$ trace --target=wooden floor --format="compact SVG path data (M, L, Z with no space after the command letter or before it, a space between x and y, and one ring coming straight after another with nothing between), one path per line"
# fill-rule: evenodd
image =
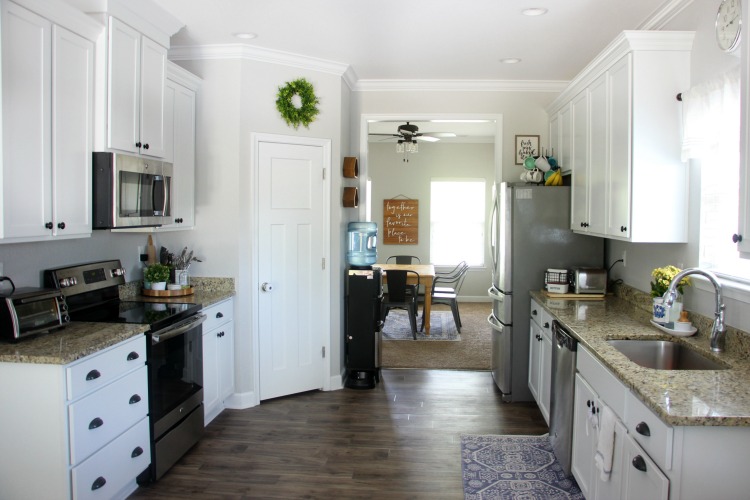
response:
M226 410L209 425L203 439L155 485L140 488L131 498L211 499L215 498L416 499L463 499L460 454L460 434L545 434L548 429L535 403L502 403L489 372L432 370L383 370L381 383L372 390L346 389L326 392L315 391L268 401L248 410Z

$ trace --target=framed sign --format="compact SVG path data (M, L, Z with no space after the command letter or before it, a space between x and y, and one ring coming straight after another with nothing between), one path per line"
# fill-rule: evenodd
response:
M383 244L390 244L414 245L418 244L418 222L419 202L415 199L384 199L383 210Z
M527 156L539 156L539 147L540 135L515 135L515 165L522 165Z

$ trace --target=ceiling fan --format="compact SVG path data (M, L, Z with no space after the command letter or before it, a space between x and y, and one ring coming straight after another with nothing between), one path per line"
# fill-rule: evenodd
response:
M370 136L385 136L389 138L397 138L399 142L415 142L418 138L420 141L433 142L437 142L441 138L456 137L456 134L451 132L419 132L418 126L410 123L411 122L406 122L406 124L399 125L395 134L379 133L371 133Z

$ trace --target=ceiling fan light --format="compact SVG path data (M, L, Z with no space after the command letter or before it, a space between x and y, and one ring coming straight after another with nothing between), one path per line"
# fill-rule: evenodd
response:
M402 141L398 141L396 145L396 152L399 153L404 153L405 151L405 147L403 142Z

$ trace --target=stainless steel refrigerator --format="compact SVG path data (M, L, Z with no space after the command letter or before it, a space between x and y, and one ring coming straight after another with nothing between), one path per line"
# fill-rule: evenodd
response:
M491 219L490 239L493 268L492 286L487 290L493 301L493 309L487 320L492 327L492 375L505 401L528 401L533 399L528 387L530 291L543 289L545 272L548 268L569 269L576 267L603 267L604 247L602 238L573 233L570 228L570 188L566 186L541 186L523 183L514 184L502 183L495 185L493 192L494 201Z

